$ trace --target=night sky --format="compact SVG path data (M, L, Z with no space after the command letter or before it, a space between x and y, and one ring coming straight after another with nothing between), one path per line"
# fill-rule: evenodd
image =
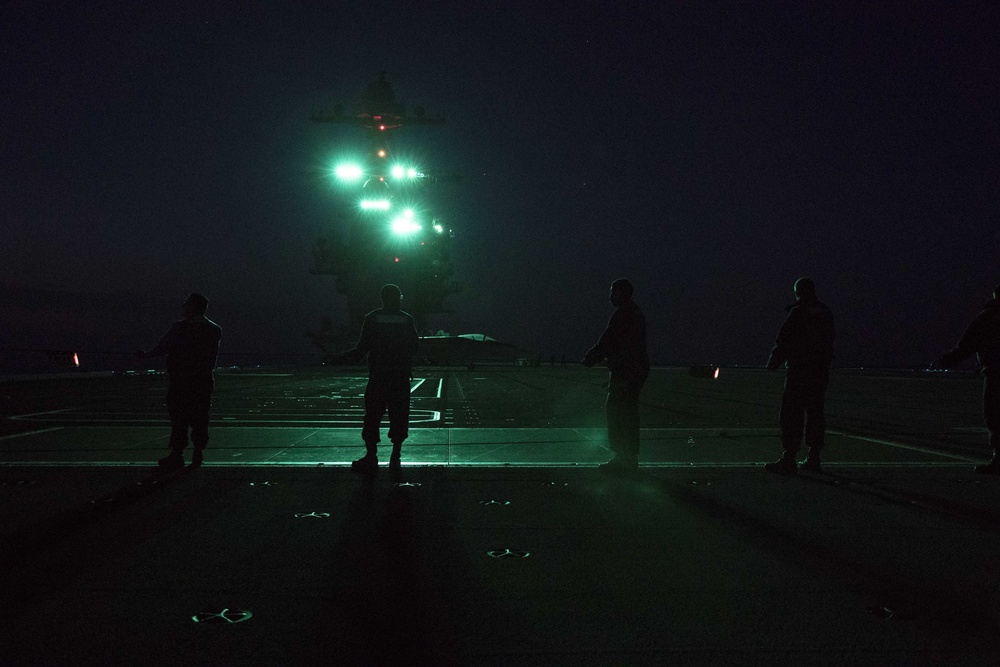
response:
M205 3L17 2L0 9L0 225L0 279L5 289L148 297L170 306L155 317L124 322L112 311L45 334L47 345L136 349L150 346L174 317L173 305L194 289L213 300L208 315L224 326L226 351L288 353L314 351L304 334L325 315L342 320L345 302L328 277L310 275L314 240L337 229L335 211L342 195L324 173L334 159L365 141L357 128L311 123L310 116L340 103L350 110L382 69L399 97L449 119L445 127L403 128L392 140L430 168L459 172L463 180L426 190L428 205L456 231L451 253L463 288L437 325L453 333L480 332L539 352L579 359L601 332L612 310L606 296L612 279L629 276L648 319L651 354L656 363L764 364L797 277L811 275L838 320L837 365L922 365L953 345L1000 279L1000 82L1000 5L993 2L487 3L227 3L224 9ZM0 318L0 345L26 346L32 312ZM51 305L39 295L37 317Z

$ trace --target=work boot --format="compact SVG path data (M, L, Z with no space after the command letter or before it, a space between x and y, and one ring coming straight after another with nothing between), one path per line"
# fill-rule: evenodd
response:
M192 453L191 467L197 467L203 464L203 448L195 448Z
M798 465L803 471L814 472L821 472L821 461L819 451L810 451L806 458Z
M397 471L401 470L401 457L399 454L393 453L390 458L389 465L390 470Z
M765 464L764 469L769 472L785 475L795 475L797 471L797 467L795 458L793 454L786 451L778 461Z
M1000 475L1000 458L995 456L989 463L975 466L975 472L980 474L991 475Z
M158 460L158 466L165 472L167 472L183 468L184 464L183 454L178 450L173 450L169 455Z
M353 471L364 473L373 473L377 471L378 463L377 455L368 452L365 456L352 462L351 467Z

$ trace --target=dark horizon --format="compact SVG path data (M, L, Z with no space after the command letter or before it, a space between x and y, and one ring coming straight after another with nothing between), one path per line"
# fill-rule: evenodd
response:
M399 98L448 119L443 127L401 129L394 142L429 165L462 173L463 181L427 190L428 204L456 230L452 256L463 291L446 302L455 312L431 324L452 333L478 333L575 362L600 334L611 312L606 293L612 279L629 276L647 317L652 358L689 363L763 365L799 276L810 275L837 318L836 366L922 367L953 345L1000 279L1000 136L995 120L1000 90L992 65L1000 59L1000 8L988 3L962 5L735 3L657 8L583 3L571 13L515 2L492 9L462 5L353 7L156 7L59 3L11 5L3 26L3 68L12 94L0 101L0 184L6 241L0 246L0 282L25 290L137 296L163 305L127 327L95 317L51 331L44 297L21 308L29 319L0 327L0 348L21 346L27 331L41 329L60 347L147 347L162 334L187 292L203 292L224 332L223 351L300 354L314 352L305 334L324 317L343 318L344 302L327 277L309 275L315 239L338 230L335 215L343 197L321 174L335 157L365 141L357 130L310 123L312 113L354 103L379 71L385 71Z
M134 354L137 350L151 346L177 317L178 300L130 293L88 293L42 287L23 288L3 281L0 285L0 308L22 324L0 339L0 373L57 372L62 367L47 356L47 352L76 352L80 354L80 367L71 371L117 371L163 367L164 359L141 360ZM302 351L261 352L260 330L270 333L262 323L230 303L210 303L209 317L237 324L231 327L220 350L220 366L237 365L242 367L316 364L323 360L324 353L303 335L308 347ZM679 367L716 364L725 367L763 368L764 364L756 360L723 362L714 358L654 358L650 360L654 366ZM843 369L924 370L931 362L908 364L851 363L838 357L833 367ZM544 368L555 354L556 365L560 365L562 352L522 348L530 359L537 359ZM33 311L38 312L34 320L26 322L19 315ZM959 372L976 368L970 360L959 367ZM567 354L566 363L577 365L580 361ZM450 335L482 332L450 331ZM500 362L485 362L487 366L504 365ZM282 343L276 338L272 350Z

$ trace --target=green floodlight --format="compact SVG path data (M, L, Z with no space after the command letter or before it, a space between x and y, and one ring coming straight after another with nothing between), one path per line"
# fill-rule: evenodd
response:
M412 167L406 167L399 165L394 165L391 170L391 175L397 179L413 179L421 176L421 173L416 169Z
M364 174L364 173L361 167L355 164L349 163L345 163L335 167L335 174L338 179L349 182L358 181Z
M401 235L407 235L415 233L421 230L422 228L419 224L404 218L397 218L392 224L392 229L394 233Z
M438 224L434 224L433 227L434 231L440 234L444 232L442 225Z
M362 210L371 211L388 211L392 205L388 199L365 199L360 201L360 206Z
M414 220L414 214L412 209L406 209L401 216L397 217L392 223L392 230L395 234L402 235L407 235L415 233L422 229L421 225Z

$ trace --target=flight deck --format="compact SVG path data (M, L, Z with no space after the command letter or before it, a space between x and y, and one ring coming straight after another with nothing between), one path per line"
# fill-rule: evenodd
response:
M528 369L497 367L468 370L418 368L411 382L410 435L402 452L405 465L592 466L609 459L603 414L606 373L594 369L544 367ZM366 378L362 369L218 370L205 465L345 465L364 452L360 436ZM169 434L165 405L166 378L161 372L107 376L5 385L21 404L11 407L0 432L0 450L5 465L144 465L156 460L166 448ZM986 457L985 430L977 413L979 385L966 374L842 372L833 378L827 404L828 464L962 464ZM642 466L691 466L758 465L774 458L777 451L777 415L784 373L750 369L725 369L718 379L691 378L685 368L655 368L641 398ZM66 388L62 398L32 395L58 385ZM940 386L940 395L928 390Z
M0 421L0 560L0 664L347 664L522 665L987 664L996 657L1000 617L1000 480L974 474L972 465L987 458L980 379L971 374L835 370L827 397L828 438L823 471L784 478L761 468L780 454L776 424L784 373L722 368L718 379L693 378L686 368L654 368L641 398L642 442L639 476L625 479L600 473L596 466L610 457L602 424L606 374L597 369L544 367L417 368L411 386L411 428L400 471L361 477L348 464L364 452L360 436L365 375L361 368L220 369L204 465L161 476L154 462L167 452L166 377L157 372L0 382L4 420Z

